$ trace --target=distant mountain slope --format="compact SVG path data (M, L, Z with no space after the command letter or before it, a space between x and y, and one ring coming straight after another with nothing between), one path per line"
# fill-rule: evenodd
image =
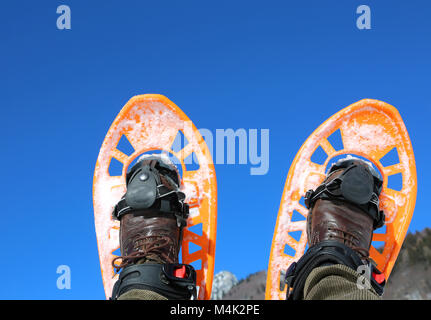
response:
M390 278L386 286L383 298L387 300L416 299L414 300L423 299L431 300L431 229L427 228L420 232L410 233L407 235ZM222 298L224 300L263 300L265 296L265 289L267 272L264 270L250 275L246 278L239 281L237 285L233 286Z
M431 229L427 228L420 232L409 233L406 237L396 263L385 290L384 298L396 300L405 299L422 299L431 300Z
M222 300L264 300L265 296L266 281L267 273L265 270L250 275L246 278L241 280L226 294L222 298Z

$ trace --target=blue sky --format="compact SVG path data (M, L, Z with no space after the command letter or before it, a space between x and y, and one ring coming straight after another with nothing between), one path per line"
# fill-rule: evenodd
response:
M110 125L126 101L135 94L159 93L167 96L183 109L198 127L213 130L220 128L270 128L270 169L265 176L250 176L249 165L217 165L218 195L218 225L216 257L216 271L229 270L240 278L267 267L274 226L284 184L290 164L301 145L314 129L339 109L363 98L377 98L398 107L409 131L415 152L418 176L418 197L410 231L417 231L431 225L424 195L430 190L429 146L430 92L429 85L431 42L430 5L423 1L252 1L69 1L50 1L2 1L0 12L0 52L2 124L0 128L2 139L2 230L1 235L3 276L0 299L104 299L94 226L92 200L92 179L99 148ZM72 30L56 29L56 7L62 4L70 5L72 13ZM368 3L372 13L372 30L356 29L356 7ZM58 290L56 268L64 264L70 266L72 274L71 290Z

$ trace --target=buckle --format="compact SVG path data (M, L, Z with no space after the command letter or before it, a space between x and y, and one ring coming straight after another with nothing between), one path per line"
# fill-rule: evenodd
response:
M195 281L196 277L196 273L194 269L191 265L183 264L165 264L162 266L162 270L167 279L173 282L179 282L179 284L192 281ZM181 277L179 277L175 276L176 272L175 271L179 269L184 269L185 267L185 276Z
M385 275L382 273L380 274L373 272L372 275L375 281L380 285L384 283L385 281Z
M162 267L162 271L163 275L168 281L174 285L187 289L192 295L195 300L197 295L196 288L196 272L193 266L185 264L164 264Z

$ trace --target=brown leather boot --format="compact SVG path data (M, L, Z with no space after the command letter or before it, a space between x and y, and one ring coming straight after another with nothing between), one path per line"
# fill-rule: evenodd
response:
M116 269L120 269L134 263L138 263L153 262L162 264L167 263L178 263L178 256L180 248L180 231L175 218L159 217L147 218L143 216L135 216L132 212L122 217L120 225L120 245L122 257L117 257L113 262ZM116 266L115 261L122 258L122 263Z
M373 219L367 214L353 205L342 201L318 199L315 203L313 208L309 212L307 219L307 234L309 247L326 240L336 240L348 246L354 250L360 255L362 259L367 259L369 255L369 250L371 243L373 231ZM325 183L329 182L340 175L344 169L340 169L328 175Z
M287 296L290 299L301 299L303 289L307 276L314 268L336 264L342 264L356 270L362 265L368 266L373 274L379 275L381 274L372 264L369 254L372 238L373 230L383 225L385 216L379 209L379 197L382 187L382 180L374 169L364 161L356 158L348 158L339 161L331 167L325 180L316 190L309 190L305 197L305 203L309 211L307 219L307 232L309 249L300 260L289 267L286 277L286 282L289 288ZM380 295L383 291L384 281L372 279L372 285Z
M113 291L113 299L117 299L122 294L131 289L149 290L160 294L170 299L186 299L196 294L196 274L192 266L178 264L178 257L181 245L183 228L185 227L189 211L188 206L184 201L186 196L180 190L180 179L176 167L158 155L145 158L132 167L126 178L127 192L116 206L112 216L120 220L120 242L121 256L114 259L111 264L117 271L122 270ZM122 260L118 265L117 260Z
M143 160L131 169L126 178L128 191L116 208L117 213L120 219L120 242L121 256L114 259L113 266L118 270L131 264L153 262L161 264L170 263L178 263L178 256L181 245L182 229L185 225L188 212L182 212L187 206L184 202L184 194L179 191L180 181L175 167L154 155ZM118 259L122 260L121 264L116 264ZM160 199L154 199L159 195ZM152 198L147 200L142 198Z
M307 233L309 247L326 240L337 240L357 252L364 261L368 259L374 229L380 227L384 221L384 216L378 207L378 198L381 191L382 181L372 167L363 160L353 158L341 160L331 168L325 180L317 189L307 196L307 202L310 210L307 219Z

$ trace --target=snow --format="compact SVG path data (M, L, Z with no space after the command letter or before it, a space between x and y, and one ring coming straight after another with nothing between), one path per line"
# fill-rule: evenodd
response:
M211 300L221 300L224 295L229 292L231 288L235 286L238 282L237 277L232 273L228 271L221 271L214 276L212 292L211 296Z
M365 161L357 157L355 157L351 155L348 155L344 158L342 158L337 161L354 160L361 160L365 162L370 168L371 169L373 169L371 162L367 161ZM335 161L334 163L332 163L330 167L327 171L326 174L328 174L328 173L336 163Z
M137 163L149 158L154 157L160 158L163 162L174 167L176 167L176 166L166 153L157 154L153 153L155 154L144 154L139 157L137 161Z

